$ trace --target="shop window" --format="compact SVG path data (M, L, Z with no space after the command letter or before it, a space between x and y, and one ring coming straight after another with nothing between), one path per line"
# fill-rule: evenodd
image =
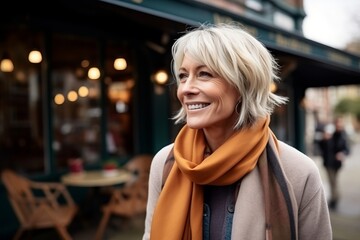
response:
M44 99L42 93L43 80L41 77L41 60L33 63L29 61L28 55L35 46L40 47L43 45L41 41L42 37L35 33L31 34L25 31L18 32L12 31L3 34L7 37L1 39L0 46L1 63L0 81L0 170L4 168L12 168L18 171L25 172L45 172L44 144L43 109L42 107Z
M76 36L55 35L53 44L52 74L54 121L53 120L54 134L53 148L58 168L66 168L70 159L81 158L86 165L98 165L109 158L115 158L122 161L132 154L132 97L132 92L135 82L132 75L131 58L126 52L127 48L122 43L116 42L105 42L104 60L100 58L100 44L95 39ZM102 87L105 87L104 105L101 104ZM106 147L105 154L101 151L102 146ZM104 113L105 124L101 121Z
M83 159L85 165L97 164L101 157L101 117L102 111L100 105L100 84L101 78L99 66L99 50L97 42L93 39L67 35L59 35L55 34L53 37L52 50L52 68L51 81L52 85L53 127L54 138L52 146L54 153L56 164L58 169L67 168L70 159L77 158Z
M106 136L107 142L107 153L108 157L117 159L121 162L133 154L133 127L132 122L133 108L133 92L135 85L135 79L133 73L133 63L131 49L127 44L126 41L121 41L111 40L106 43L106 50L105 54L106 58L105 65L105 78L106 96L107 102L106 106L107 120L107 132Z
M68 168L69 159L81 157L86 165L97 165L107 158L126 159L133 154L132 98L135 81L133 75L132 59L128 48L123 41L104 42L100 43L96 38L53 33L49 39L51 48L48 50L50 58L43 60L44 46L44 35L31 32L20 32L14 31L7 34L5 39L1 39L0 46L0 55L6 64L11 60L10 65L1 65L0 78L0 152L1 156L0 169L10 167L26 173L43 173L47 171L46 166L54 166L56 171ZM103 58L100 58L100 44L104 44ZM32 50L38 50L29 58L29 54ZM50 74L50 79L46 79L48 70ZM46 107L49 100L51 109ZM106 148L106 153L102 152L102 147ZM106 102L101 103L103 96ZM45 124L49 119L51 124ZM51 153L45 156L45 152Z

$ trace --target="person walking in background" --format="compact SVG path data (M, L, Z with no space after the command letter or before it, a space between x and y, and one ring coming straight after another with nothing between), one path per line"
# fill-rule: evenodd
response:
M181 107L174 119L176 123L185 123L176 137L175 141L161 149L153 158L149 180L149 191L143 240L154 240L183 239L187 240L216 239L249 239L253 240L276 239L311 240L315 239L328 240L332 239L332 232L325 194L319 171L313 160L294 148L279 140L269 127L271 114L275 106L286 103L287 99L271 92L270 87L274 80L278 80L276 62L267 49L257 40L239 26L235 24L204 25L178 38L172 48L173 60L172 65L177 84L177 94Z
M329 182L330 188L330 196L329 205L330 209L336 209L339 198L338 181L338 173L342 166L342 164L346 157L350 152L350 150L347 135L344 129L344 123L343 118L337 117L334 122L334 132L331 134L331 130L325 129L323 138L320 143L321 148L322 152L323 164L326 170Z

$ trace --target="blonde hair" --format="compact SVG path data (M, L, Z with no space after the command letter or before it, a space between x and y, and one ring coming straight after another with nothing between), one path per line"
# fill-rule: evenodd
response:
M275 106L285 103L287 98L276 95L270 91L270 87L273 82L279 80L277 74L278 66L275 60L267 49L256 39L240 27L240 25L234 24L204 24L199 27L189 31L177 40L172 47L172 70L177 83L179 84L178 72L182 63L185 54L187 54L200 63L204 64L238 90L241 98L239 105L240 105L239 116L234 128L237 129L251 126L257 119L271 114ZM176 123L186 122L186 112L182 107L173 118Z

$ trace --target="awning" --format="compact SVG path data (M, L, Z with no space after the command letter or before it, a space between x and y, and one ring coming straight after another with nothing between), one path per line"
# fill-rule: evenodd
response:
M337 85L360 84L360 57L341 50L330 47L303 37L302 35L287 31L256 20L247 18L219 8L195 1L164 0L150 1L138 1L141 3L134 3L137 1L125 0L101 0L104 2L172 21L175 22L195 26L205 22L215 23L233 21L239 22L251 33L262 42L271 50L280 55L284 54L294 56L298 67L297 72L302 75L304 87L311 87Z

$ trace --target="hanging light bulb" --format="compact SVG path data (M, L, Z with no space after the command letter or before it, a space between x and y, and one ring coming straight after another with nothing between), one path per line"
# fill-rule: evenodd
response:
M36 50L32 50L29 54L28 56L28 60L32 63L40 63L42 60L42 55L40 51Z
M6 51L3 55L3 57L1 59L0 66L0 70L3 72L12 72L14 70L14 66L12 60L11 60L9 55Z
M164 70L160 70L156 72L154 76L154 80L157 84L161 85L165 84L168 80L168 75L166 71Z
M93 67L89 69L88 72L88 78L94 80L99 79L100 75L100 71L99 68L95 67Z
M270 92L274 93L277 91L277 87L278 88L276 83L272 82L270 86Z
M122 58L117 58L116 60L115 58L114 64L114 68L117 70L125 70L127 68L127 64L126 59Z

